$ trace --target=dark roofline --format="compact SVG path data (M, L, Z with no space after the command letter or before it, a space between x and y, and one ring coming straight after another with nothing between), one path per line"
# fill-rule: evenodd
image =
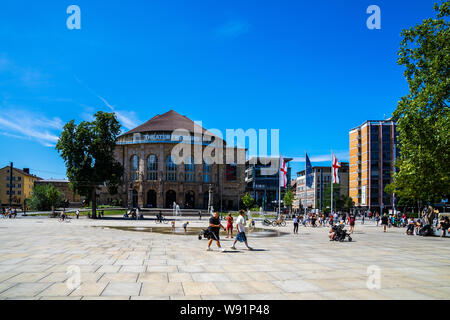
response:
M36 178L40 180L42 180L42 178L32 174L30 174L20 169L13 167L13 171L14 170L20 173L21 174L32 177ZM11 166L6 166L1 169L0 170L7 169L5 168L9 169L10 167Z
M373 124L385 123L393 123L395 126L396 122L390 118L389 119L383 120L366 120L365 122L358 126L351 129L349 130L352 131L358 129L359 129L363 126L368 123Z

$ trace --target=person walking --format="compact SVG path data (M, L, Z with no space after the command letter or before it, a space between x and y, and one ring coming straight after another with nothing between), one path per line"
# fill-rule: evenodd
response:
M245 220L244 215L245 217L245 212L244 210L240 210L240 214L236 221L236 228L238 233L231 249L236 250L235 246L238 241L240 242L244 242L248 250L254 250L248 245L247 238L245 232Z
M296 234L298 234L298 229L299 223L298 216L295 216L295 214L293 220L294 228L293 233Z
M207 251L213 251L210 247L213 240L215 240L217 245L219 249L223 252L226 250L221 247L220 240L220 235L219 237L220 228L224 229L226 231L225 227L220 223L219 213L218 212L214 212L213 216L209 219L209 226L208 228L210 232L209 231L208 240L209 238Z
M79 218L80 211L78 210L76 210L76 219L80 219Z
M200 209L198 215L199 213L199 220L201 220L202 215L202 211Z
M350 233L353 233L354 232L355 222L356 219L354 215L352 214L350 214L349 217Z
M233 220L232 213L229 213L227 219L226 217L227 223L227 228L226 226L227 234L226 238L232 238L233 236Z
M386 213L381 217L381 224L383 227L383 232L386 232L386 227L387 227L389 222L389 218Z
M376 213L375 216L376 225L378 228L379 225L380 217L378 213Z

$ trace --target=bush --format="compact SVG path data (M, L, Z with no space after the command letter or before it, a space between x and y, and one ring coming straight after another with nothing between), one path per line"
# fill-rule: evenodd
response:
M28 202L33 210L43 211L47 211L52 210L60 205L62 201L62 193L52 185L49 184L45 185L36 185L33 189L33 194L31 200Z

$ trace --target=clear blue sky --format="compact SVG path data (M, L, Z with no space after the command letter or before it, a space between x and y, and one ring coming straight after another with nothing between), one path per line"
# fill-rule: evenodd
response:
M0 4L0 167L13 161L18 168L29 167L33 173L46 178L65 178L65 167L54 146L62 125L72 119L79 121L90 119L96 110L116 111L125 129L172 109L193 119L202 121L205 128L280 129L280 148L283 155L291 157L303 157L306 150L316 166L333 148L341 161L348 159L348 131L368 119L380 119L390 116L398 100L408 92L402 69L396 62L401 30L434 15L432 0L400 0L248 1L244 0L211 1L207 0L185 1L134 0L120 1L32 1L14 0ZM368 30L366 8L373 3L381 7L381 30ZM67 30L67 6L75 4L81 8L81 30ZM304 168L303 162L293 163L294 171Z

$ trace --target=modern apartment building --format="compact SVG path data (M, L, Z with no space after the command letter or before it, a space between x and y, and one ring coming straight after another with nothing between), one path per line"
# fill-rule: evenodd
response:
M355 203L355 206L379 212L394 208L395 206L395 199L392 194L388 194L383 190L387 184L391 183L395 160L399 155L399 150L397 144L397 135L395 122L389 120L368 120L361 125L350 130L349 135L350 166L349 183L349 195Z
M305 170L298 172L296 193L298 201L298 206L300 205L304 208L324 210L323 201L325 197L325 191L331 182L331 173L332 171L330 166L316 166L312 168L312 174L314 178L312 187L307 187L305 181ZM340 183L340 195L349 196L349 162L341 162L341 167L338 172Z
M246 191L254 198L257 205L263 207L263 209L269 211L276 210L279 190L279 175L280 161L279 157L251 157L246 162L245 179L246 187ZM287 181L290 185L291 177L291 170L289 163L293 158L284 158L287 165ZM282 188L282 196L283 194L284 188Z
M13 167L11 174L11 169L10 165L0 169L0 202L1 206L9 206L10 202L10 195L11 197L11 201L13 206L18 207L22 206L24 202L24 199L30 199L32 195L32 190L34 186L35 181L42 179L30 173L29 169L26 168L22 170Z

